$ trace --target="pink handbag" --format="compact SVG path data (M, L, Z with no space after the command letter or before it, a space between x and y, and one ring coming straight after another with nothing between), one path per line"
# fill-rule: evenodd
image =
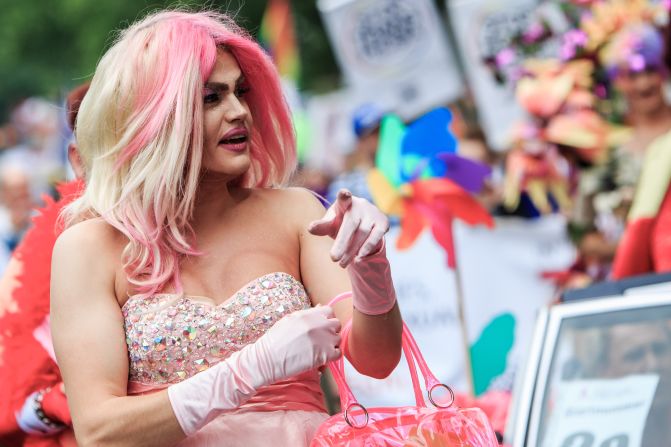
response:
M357 401L345 379L343 357L330 363L329 367L338 386L341 406L345 411L329 418L320 426L310 446L315 447L337 446L342 447L498 447L498 441L484 413L478 408L461 409L453 407L454 393L448 386L441 384L429 369L412 335L404 322L402 338L402 348L408 364L416 401L416 406L394 407L366 408ZM447 405L434 401L433 394L435 389L447 389L451 398ZM428 397L433 406L427 406L418 379L415 363L417 363L424 379ZM351 327L351 321L342 328L343 345L345 344ZM331 304L351 296L351 292L337 296Z

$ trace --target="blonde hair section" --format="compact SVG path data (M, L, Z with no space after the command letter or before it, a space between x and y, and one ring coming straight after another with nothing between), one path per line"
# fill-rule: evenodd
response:
M175 274L180 256L169 256L172 252L181 255L197 253L192 245L190 222L200 175L202 152L202 81L199 62L196 57L187 64L177 91L173 92L172 106L153 135L133 156L123 158L123 154L147 127L156 122L155 115L161 112L149 107L138 108L136 104L142 101L138 78L150 77L166 48L155 38L153 25L159 18L129 28L101 60L92 81L90 89L81 105L77 125L77 140L87 173L87 185L83 195L64 210L65 225L93 216L100 216L129 239L123 253L124 263L131 285L148 294L173 279L177 288L182 288ZM133 56L139 59L128 63Z

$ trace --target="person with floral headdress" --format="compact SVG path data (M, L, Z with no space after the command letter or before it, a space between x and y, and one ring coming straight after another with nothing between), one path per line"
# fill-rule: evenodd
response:
M86 172L86 190L63 211L66 229L57 239L53 253L51 284L51 323L55 352L62 373L77 440L81 445L202 446L307 446L319 425L327 418L319 382L320 367L344 354L363 375L385 378L400 360L402 322L383 241L389 226L386 216L369 202L342 189L328 211L308 190L284 187L296 165L295 139L288 106L282 95L278 74L267 54L227 15L211 12L160 11L128 27L100 60L78 115L76 137ZM329 307L333 298L351 290L352 298Z
M613 263L612 276L618 278L644 273L671 270L671 250L666 248L663 224L665 220L665 200L670 177L671 163L669 145L671 141L671 108L665 101L664 88L667 72L664 62L664 44L661 34L651 25L641 23L628 26L617 33L602 52L602 59L615 86L624 98L627 106L626 118L632 129L632 136L628 143L617 148L612 155L608 179L610 191L595 196L595 208L597 212L597 224L606 232L613 232L615 237L624 229ZM626 230L622 222L626 215Z
M597 214L597 225L613 240L618 240L624 229L624 220L633 199L634 191L639 180L646 151L655 140L671 129L671 109L664 99L664 84L667 74L663 59L664 55L664 44L661 34L651 25L641 23L628 26L614 35L610 42L601 52L601 58L615 87L624 99L625 107L625 122L631 127L631 137L626 143L615 148L610 157L603 185L606 191L597 196L594 203Z

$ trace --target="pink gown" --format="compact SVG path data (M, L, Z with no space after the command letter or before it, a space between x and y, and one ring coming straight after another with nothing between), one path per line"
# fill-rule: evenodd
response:
M310 301L301 283L288 273L279 272L265 275L247 284L224 303L215 306L209 298L171 294L159 294L144 300L132 296L122 307L129 358L128 395L134 395L150 393L186 379L210 367L246 345L255 341L273 324L289 313L310 307ZM223 414L177 445L202 447L255 446L308 446L319 425L327 418L317 369L260 389L256 395L237 410Z

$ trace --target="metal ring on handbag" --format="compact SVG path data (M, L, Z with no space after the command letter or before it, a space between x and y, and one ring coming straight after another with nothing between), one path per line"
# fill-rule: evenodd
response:
M355 428L363 428L367 426L369 421L369 416L368 412L364 406L360 404L355 402L355 403L350 404L345 411L344 416L346 422L350 427ZM350 409L355 406L361 408L363 411L365 415L365 423L362 425L358 426L354 424L350 421L349 414Z
M449 408L454 403L455 399L455 395L452 389L448 386L441 383L439 383L432 386L428 393L428 398L431 403L435 406L441 408ZM450 396L450 401L448 405L442 404L437 404L434 400L432 396L433 391L438 387L443 387L449 392Z

